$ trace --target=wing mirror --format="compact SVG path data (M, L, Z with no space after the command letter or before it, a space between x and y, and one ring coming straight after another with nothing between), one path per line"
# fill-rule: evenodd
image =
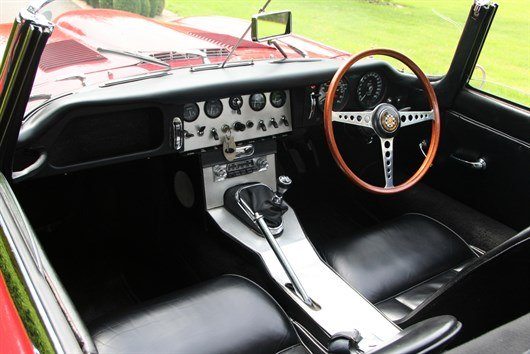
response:
M256 42L269 41L277 38L286 36L290 34L292 24L290 11L280 11L282 12L263 13L257 14L252 17L251 28L251 39Z

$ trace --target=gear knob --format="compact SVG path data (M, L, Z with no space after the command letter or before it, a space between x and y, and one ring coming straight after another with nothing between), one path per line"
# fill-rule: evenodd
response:
M282 175L278 177L277 187L278 191L279 192L283 195L291 186L292 185L292 181L290 177L283 175Z
M277 186L277 190L272 200L272 203L277 206L281 206L283 199L284 195L291 186L292 185L292 181L288 176L282 175L278 177Z

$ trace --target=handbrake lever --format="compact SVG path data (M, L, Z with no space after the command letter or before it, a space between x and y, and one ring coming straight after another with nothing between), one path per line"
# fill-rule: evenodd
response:
M260 230L272 249L291 282L296 294L301 298L303 302L312 308L317 307L313 301L309 296L295 273L277 241L267 224L262 214L255 212L242 198L240 202L248 215L252 217L253 221L257 224ZM278 185L277 190L271 201L272 204L278 207L282 207L283 201L283 196L292 184L292 180L286 176L280 176L278 179Z

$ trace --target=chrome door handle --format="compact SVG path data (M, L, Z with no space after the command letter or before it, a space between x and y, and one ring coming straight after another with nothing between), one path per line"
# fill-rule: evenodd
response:
M487 164L484 158L480 157L477 161L468 161L459 157L451 153L450 157L456 161L473 169L478 170L485 170L487 166Z

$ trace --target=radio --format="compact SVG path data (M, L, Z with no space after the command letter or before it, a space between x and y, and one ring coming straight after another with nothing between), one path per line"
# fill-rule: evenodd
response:
M266 157L258 157L240 161L223 164L217 164L212 167L213 178L216 182L225 180L226 179L240 176L250 174L256 172L265 171L269 168L269 164Z

